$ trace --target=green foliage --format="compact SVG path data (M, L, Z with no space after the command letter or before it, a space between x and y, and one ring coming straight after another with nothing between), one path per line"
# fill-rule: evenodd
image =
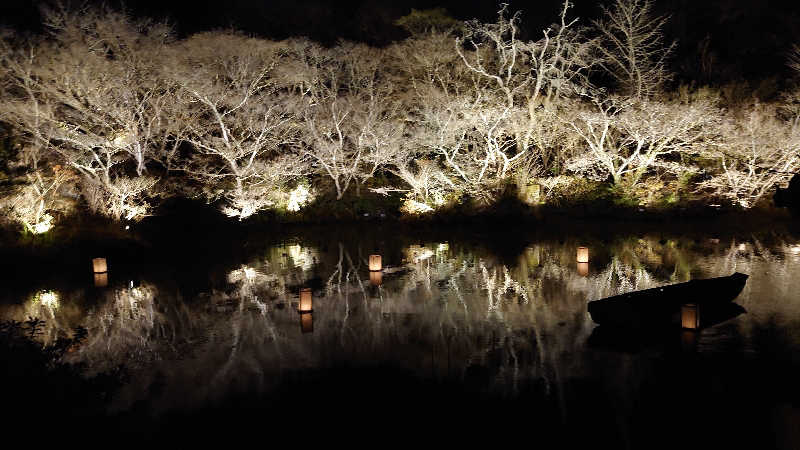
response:
M605 187L606 198L610 200L612 204L618 207L629 208L635 208L641 205L641 192L639 192L624 184L612 184Z
M330 180L326 178L316 179L312 189L319 194L297 212L289 212L284 209L262 213L254 220L259 221L276 220L282 222L326 222L340 220L367 220L393 218L397 218L403 199L401 193L382 195L369 191L373 188L392 185L390 181L383 174L378 174L356 188L346 191L343 197L337 200L335 191Z
M567 181L554 186L548 198L547 203L552 206L567 208L592 203L603 203L607 202L614 197L613 191L616 187L608 183L594 181L578 177L564 177Z
M417 35L432 32L449 32L458 29L463 24L458 20L452 18L444 8L438 8L422 10L412 9L411 13L396 20L394 24L404 29L412 35Z

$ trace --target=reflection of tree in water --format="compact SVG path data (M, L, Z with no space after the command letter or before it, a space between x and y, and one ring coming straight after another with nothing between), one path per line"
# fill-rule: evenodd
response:
M35 315L47 318L43 338L52 339L82 323L90 332L86 343L66 357L72 362L83 362L97 372L123 364L132 369L132 380L117 400L119 409L146 397L155 410L206 402L236 392L265 392L281 381L281 373L303 369L322 369L344 363L351 365L388 365L409 369L426 378L454 380L476 389L510 395L522 389L540 389L564 403L566 380L583 377L593 369L584 344L594 326L586 312L586 301L675 281L688 275L715 276L738 270L753 274L748 290L767 289L775 279L786 280L778 288L783 299L800 286L790 275L799 257L753 241L740 248L740 243L688 246L671 241L648 238L619 241L592 259L592 272L582 275L575 269L575 243L530 245L519 257L517 264L503 264L494 256L453 243L417 245L404 250L402 265L385 267L380 284L369 279L365 253L358 247L335 244L328 253L294 244L270 248L264 255L228 272L226 286L187 300L148 284L107 291L94 307L79 308L77 301L61 298L58 306L49 301L29 302L17 316ZM298 290L304 285L313 287L313 332L303 332L297 308Z
M735 301L748 309L748 320L741 323L740 332L750 335L754 327L772 327L779 326L795 330L800 329L800 298L797 294L800 290L800 280L798 266L800 266L800 244L771 236L761 239L751 235L749 239L732 240L728 243L719 243L712 254L698 260L698 265L711 276L725 275L735 272L741 272L750 275L746 287ZM800 343L800 333L794 337L795 342ZM762 241L769 238L769 245Z

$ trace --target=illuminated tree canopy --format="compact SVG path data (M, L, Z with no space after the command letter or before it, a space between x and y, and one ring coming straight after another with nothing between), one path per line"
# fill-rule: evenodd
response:
M502 4L493 22L456 22L442 10L414 11L399 22L411 36L382 48L342 41L329 48L302 37L275 42L228 31L205 32L178 39L164 23L134 18L112 8L54 9L44 11L45 35L26 37L5 33L0 41L0 119L13 138L12 170L0 200L9 217L33 233L45 231L79 204L115 220L138 220L150 214L161 198L182 196L214 202L227 215L241 220L266 210L296 211L319 195L341 199L349 195L400 195L408 208L422 213L466 201L489 206L515 185L521 191L540 192L533 203L550 199L555 187L591 180L610 183L641 206L648 206L667 185L674 195L750 208L769 199L769 194L800 170L797 93L789 92L768 104L751 99L732 106L724 90L671 85L667 62L676 47L666 43L662 31L669 18L654 15L649 0L617 0L595 21L582 21L572 15L573 3L564 0L551 25L535 34L520 29L522 13ZM799 68L796 49L788 61L791 68Z

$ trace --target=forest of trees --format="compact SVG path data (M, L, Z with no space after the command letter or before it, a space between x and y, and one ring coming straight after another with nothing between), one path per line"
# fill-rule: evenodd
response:
M521 40L520 13L501 5L495 22L455 21L442 10L414 11L397 22L411 34L407 39L379 48L343 41L329 48L302 37L273 42L232 31L205 32L178 39L164 23L134 18L111 8L44 10L45 34L31 37L7 31L0 36L0 127L3 131L0 206L9 218L32 233L46 232L62 217L84 209L118 220L139 220L167 197L199 198L219 206L228 217L243 219L267 210L298 211L319 196L374 195L402 197L404 214L423 214L456 204L491 205L512 187L529 204L553 203L602 188L630 206L645 207L691 202L748 208L771 201L771 194L800 170L800 90L790 90L767 101L733 94L735 87L709 88L675 84L667 63L676 46L664 39L663 28L668 18L653 14L651 0L617 0L593 22L573 19L569 0L553 16L553 24L531 40ZM800 73L800 50L795 48L787 63Z

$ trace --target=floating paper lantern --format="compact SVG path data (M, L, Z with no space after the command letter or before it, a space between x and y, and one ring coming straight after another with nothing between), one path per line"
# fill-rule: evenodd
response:
M577 252L577 262L580 263L588 263L589 261L589 251L588 247L578 247Z
M580 262L578 263L577 264L577 271L580 276L584 277L588 276L589 272L589 263L584 262Z
M302 333L313 333L313 314L311 313L301 314L301 329Z
M699 315L699 310L697 304L686 304L681 306L681 327L685 329L689 329L694 330L698 329L700 324Z
M94 276L94 283L95 287L107 287L108 285L108 274L107 272L105 273L95 273Z
M106 273L107 271L107 263L105 258L95 258L92 260L93 268L93 272L97 274L98 273Z
M312 312L312 290L309 288L304 288L300 290L300 299L298 308L299 312L303 313Z
M382 283L382 272L380 271L372 271L369 273L369 277L370 283L374 286L380 286Z
M369 255L369 270L372 271L381 271L382 269L382 259L381 255L373 254L374 255Z

